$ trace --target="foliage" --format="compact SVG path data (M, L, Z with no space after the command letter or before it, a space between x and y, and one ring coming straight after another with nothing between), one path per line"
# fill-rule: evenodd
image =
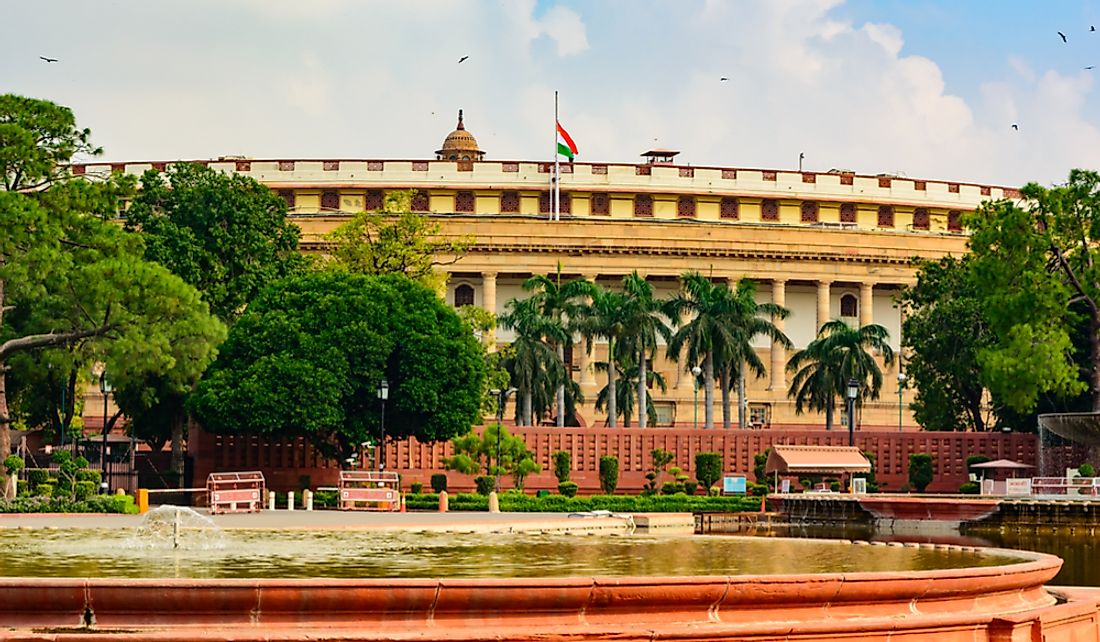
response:
M980 483L973 481L967 481L960 486L959 491L960 494L978 495L981 491L981 487Z
M620 343L614 359L618 376L613 388L617 397L614 407L622 418L624 427L630 427L636 410L635 402L636 398L637 378L640 371L635 365L635 356L628 351L620 349L624 344ZM606 410L610 414L612 405L609 396L612 389L609 384L598 392L594 408L598 411ZM645 373L648 379L648 387L654 387L664 392L668 389L663 374L651 369L646 369ZM657 412L651 396L646 395L646 412L647 420L653 423L657 422ZM593 364L597 372L607 372L608 362L600 361Z
M434 473L430 479L430 485L434 492L437 493L443 492L447 490L447 475L444 473Z
M423 214L412 212L413 191L390 191L385 196L382 209L376 212L360 212L327 236L332 245L328 253L329 261L339 269L357 274L372 275L401 274L437 292L446 283L446 274L438 270L438 266L453 264L460 260L472 243L471 238L445 239L441 233L441 226Z
M870 471L866 473L852 473L851 478L862 478L866 480L866 489L868 493L875 493L879 491L879 485L877 481L876 470L876 466L874 454L869 452L862 452L863 456L870 462Z
M885 327L875 324L854 328L841 320L831 320L822 325L815 339L805 348L795 353L788 362L787 371L793 374L787 396L794 399L796 415L808 410L826 413L826 430L832 430L832 416L837 397L844 398L848 379L858 380L860 391L855 403L860 407L865 399L878 399L883 381L882 373L872 353L880 353L886 366L893 363L894 353L888 342L889 334Z
M557 451L552 455L553 463L553 471L556 479L560 482L569 481L571 468L571 456L569 452L565 451Z
M624 297L623 325L624 329L620 342L621 354L631 356L638 373L635 386L637 391L638 424L642 429L647 426L650 403L647 390L650 379L647 373L647 363L656 353L659 339L667 343L672 337L663 309L664 302L655 298L653 285L635 271L623 278L622 284Z
M688 480L683 482L684 493L690 496L695 495L699 486L697 482Z
M475 484L478 494L486 496L494 490L496 479L494 476L486 475L480 475L475 477Z
M512 475L515 488L522 489L524 479L530 474L540 471L541 467L534 459L533 453L529 451L523 438L509 433L503 426L494 423L487 426L480 435L472 431L463 436L452 440L454 455L442 461L447 469L473 475L484 470L487 475Z
M562 495L568 497L573 497L577 494L579 486L576 482L568 481L563 481L558 484L558 492Z
M968 473L974 473L973 467L974 465L991 461L989 457L982 455L971 455L966 458L966 468Z
M560 494L537 497L516 493L503 493L500 497L500 509L505 512L586 512L598 510L626 513L651 512L729 512L754 511L759 509L759 498L733 496L721 497L676 495L668 496L656 495L645 497L622 495L604 495L569 497ZM486 511L488 506L487 497L469 493L460 493L450 498L450 509L458 511ZM409 510L436 510L438 506L438 494L425 494L407 497L406 505Z
M501 326L514 331L515 337L504 359L504 365L510 374L512 385L517 388L519 401L516 405L518 426L531 426L537 417L541 417L550 406L549 399L554 396L557 385L566 379L565 367L561 357L552 344L565 342L566 336L564 327L541 314L538 307L538 301L532 297L524 300L512 299L506 303L507 312L499 318Z
M11 501L0 501L0 513L108 513L137 514L138 508L134 503L134 496L126 495L106 494L104 495L93 495L82 501L76 501L68 498L43 496L27 496L19 497Z
M1080 476L1085 477L1093 477L1095 474L1095 469L1092 464L1086 462L1078 466L1078 472Z
M17 455L10 455L4 459L3 464L5 472L8 476L12 476L22 469L25 465L22 457Z
M421 494L423 490L423 482L412 482L410 485L410 492L413 494Z
M422 442L447 439L464 433L479 419L484 364L478 343L449 308L433 292L399 275L375 277L320 271L286 279L265 290L234 325L216 361L189 400L188 407L209 431L304 436L322 451L338 457L351 452L362 440L381 440L381 406L375 393L381 379L389 381L385 434L389 440L414 436Z
M9 94L0 95L0 175L3 179L2 190L7 191L36 191L71 177L70 161L77 155L94 156L101 154L102 150L91 145L89 141L91 133L89 129L77 129L74 115L70 109L51 102Z
M617 417L621 414L618 387L619 370L615 357L623 352L619 345L626 331L626 298L624 294L602 288L594 284L588 295L588 303L581 303L576 311L575 325L578 331L586 339L586 349L591 351L594 340L603 339L608 342L608 353L611 357L606 365L608 380L606 388L600 394L604 401L607 411L607 427L617 427ZM596 402L598 409L602 408L599 397Z
M918 492L923 493L928 485L933 481L933 468L931 455L924 453L914 453L909 455L908 483Z
M695 456L695 475L699 482L703 487L708 488L716 483L722 477L723 467L722 455L718 452L698 452Z
M608 495L613 494L618 485L619 477L619 462L617 457L613 456L601 456L599 462L599 471L600 485L603 492Z
M770 447L761 452L754 455L753 461L754 465L753 467L754 477L757 482L768 483L768 479L765 471L766 467L766 463L771 451Z

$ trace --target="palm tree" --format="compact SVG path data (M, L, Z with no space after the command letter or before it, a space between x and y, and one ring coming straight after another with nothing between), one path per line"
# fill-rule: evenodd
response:
M663 301L655 299L652 285L635 271L623 279L623 292L625 297L623 347L636 355L638 372L637 385L638 408L648 408L647 395L647 359L656 353L658 336L667 342L672 337L662 309ZM639 413L639 427L645 428L647 423L647 413Z
M543 338L565 341L565 330L539 313L534 299L523 300L511 299L506 305L507 311L499 319L501 326L513 330L516 335L509 351L509 356L505 361L505 366L510 372L512 383L519 391L520 407L518 412L520 425L528 426L533 424L533 405L536 392L548 382L559 382L564 376L564 365L556 352Z
M785 319L791 314L787 308L771 303L756 303L756 283L748 279L740 279L735 290L730 291L730 311L726 318L732 329L733 341L727 344L723 356L727 366L724 371L730 374L722 380L723 392L723 421L725 429L730 427L729 389L734 375L738 379L738 411L739 427L744 428L746 423L747 400L745 390L745 370L751 371L758 379L766 375L766 368L751 344L757 337L762 336L785 348L790 348L792 344L787 336L773 324L772 319Z
M539 313L549 321L563 330L554 335L558 337L564 336L564 340L547 338L556 351L559 359L564 363L565 348L572 343L573 333L570 326L575 323L581 298L589 294L591 284L583 278L571 280L562 284L561 265L559 261L554 279L541 274L532 276L523 283L523 289L533 293L531 297ZM566 421L565 380L571 378L571 369L566 365L563 376L557 380L555 399L557 427L565 427Z
M889 333L883 326L875 324L854 328L841 320L831 320L822 325L815 340L804 349L795 353L788 362L787 371L794 373L787 396L794 398L796 414L802 414L806 409L826 413L826 430L831 430L834 405L837 397L843 397L847 380L854 379L859 380L861 393L856 403L861 405L863 399L878 399L883 381L882 372L869 350L881 353L884 365L893 365L894 353L888 343Z
M616 379L618 378L614 356L618 350L619 342L625 331L625 321L626 297L621 293L604 289L595 284L590 284L587 294L589 301L581 305L577 310L576 328L586 341L586 349L591 350L594 340L603 339L608 341L608 380L606 402L608 418L607 425L613 428L617 426L617 402Z
M636 386L636 376L639 370L634 367L634 355L630 352L624 353L620 350L616 360L619 365L617 383L609 380L609 384L598 392L595 408L602 411L608 404L614 394L614 400L610 402L611 412L616 410L622 415L624 427L629 428L635 411L634 401L635 397L633 390ZM667 389L664 377L659 373L652 371L647 371L649 385L656 386L663 392ZM656 408L651 399L647 397L646 418L656 424L657 418ZM596 371L608 372L608 362L601 362L595 364Z

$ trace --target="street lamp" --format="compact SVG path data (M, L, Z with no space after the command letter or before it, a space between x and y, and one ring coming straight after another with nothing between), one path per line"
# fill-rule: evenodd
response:
M693 376L694 392L694 428L698 429L698 378L702 371L699 366L693 366L690 371Z
M854 409L856 399L859 393L860 383L858 379L852 378L848 380L846 391L847 408L848 418L849 446L854 446Z
M489 393L497 397L497 422L496 445L496 461L495 488L496 492L500 492L501 449L501 434L504 409L507 401L508 396L517 392L517 388L511 387L506 390L493 388Z
M107 459L108 437L108 395L112 390L106 376L106 369L101 370L99 382L100 388L103 398L103 425L102 438L101 461L102 477L108 489L110 488L110 481L108 477Z
M899 432L902 432L903 415L903 393L905 384L907 380L907 375L903 372L899 372L897 376L899 401L899 409L898 428Z
M385 403L388 398L389 386L387 379L383 378L380 382L377 391L377 396L381 401L381 416L380 420L381 444L381 449L379 457L379 462L378 471L384 470L385 458Z

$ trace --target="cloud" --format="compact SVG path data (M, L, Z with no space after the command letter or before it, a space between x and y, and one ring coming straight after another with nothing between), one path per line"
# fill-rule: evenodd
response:
M580 54L589 48L585 26L579 15L570 9L562 6L553 6L543 17L539 22L542 31L556 42L558 56L568 56Z

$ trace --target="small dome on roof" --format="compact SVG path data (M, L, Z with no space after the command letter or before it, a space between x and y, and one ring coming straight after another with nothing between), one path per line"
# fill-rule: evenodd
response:
M437 160L483 160L484 152L479 149L475 137L465 129L463 121L463 113L460 108L457 127L445 139L441 149L436 151Z

